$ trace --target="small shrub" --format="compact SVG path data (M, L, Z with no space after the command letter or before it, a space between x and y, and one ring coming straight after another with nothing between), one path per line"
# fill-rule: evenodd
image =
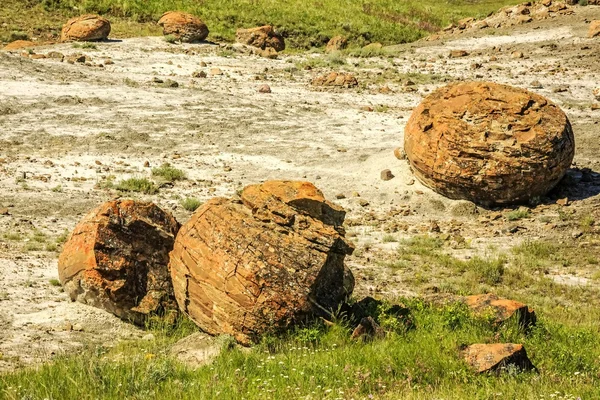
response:
M525 209L519 209L510 212L506 214L506 217L508 221L515 221L529 217L529 210Z
M22 236L18 233L7 233L3 235L5 239L11 241L18 241L22 240Z
M59 280L54 278L49 280L50 285L53 286L57 287L61 286L61 284Z
M187 198L183 200L182 199L181 204L184 209L188 211L193 212L199 207L203 204L202 203L201 201L195 198Z
M177 43L178 41L177 37L173 35L165 35L163 39L164 39L164 41L168 43L173 44Z
M8 41L11 42L19 40L29 40L29 37L27 33L26 32L18 31L14 31L10 33L8 37Z
M153 182L145 178L130 178L125 180L122 180L115 185L115 189L122 191L129 192L137 192L147 194L154 194L158 192L158 189Z
M388 235L390 234L386 235L385 235L382 240L383 240L383 243L397 242L398 240L392 235Z
M166 180L167 181L171 182L179 180L183 180L187 178L183 171L172 166L168 163L164 163L159 167L152 169L152 175L157 176Z

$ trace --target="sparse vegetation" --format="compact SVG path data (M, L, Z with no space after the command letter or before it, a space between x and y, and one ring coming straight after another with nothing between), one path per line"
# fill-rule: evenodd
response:
M93 43L89 42L85 42L79 43L80 42L76 42L72 44L73 49L74 48L86 49L93 50L97 50L97 45Z
M121 191L130 192L135 192L147 194L154 194L158 192L158 189L155 184L151 181L145 178L131 178L122 180L115 184L114 188Z
M193 212L199 207L202 205L202 201L199 200L195 198L191 198L189 197L181 201L181 204L184 209L188 211Z
M174 167L168 163L164 163L159 167L152 169L152 175L163 179L168 182L172 182L186 179L185 173L181 170Z
M518 209L517 210L511 211L506 214L506 219L509 221L517 221L521 219L528 218L530 214L528 209Z

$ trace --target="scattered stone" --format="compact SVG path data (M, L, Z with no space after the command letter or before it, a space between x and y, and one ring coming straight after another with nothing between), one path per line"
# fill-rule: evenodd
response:
M569 199L567 198L561 198L563 199L558 199L556 202L557 205L564 206L568 206L569 204Z
M513 318L517 318L518 324L524 327L529 327L535 325L536 321L536 316L534 311L525 304L515 301L501 298L492 294L467 296L464 301L470 309L476 314L482 316L486 315L491 312L494 315L496 323L503 323Z
M406 154L403 148L399 147L394 150L394 156L399 160L406 160Z
M599 87L595 89L594 89L592 93L595 99L599 101L600 101L600 87Z
M511 58L515 59L519 59L524 58L524 53L520 51L516 51L511 54Z
M600 20L595 20L591 22L590 25L588 32L588 36L589 38L593 38L599 36L600 36Z
M552 90L553 93L561 93L566 92L569 90L569 86L567 85L559 85L552 88Z
M259 93L271 93L271 89L269 85L265 84L259 87Z
M207 67L207 63L203 61L202 61L199 63L200 67Z
M58 261L59 277L65 291L72 300L104 309L127 321L142 324L147 316L177 309L167 267L169 257L179 225L172 215L162 210L152 203L141 202L130 200L117 200L105 203L86 216L76 227L65 244Z
M223 75L223 71L219 68L211 68L209 72L209 75L212 76L218 76Z
M346 38L338 35L334 37L329 40L326 46L326 52L331 52L344 50L347 46L348 42Z
M147 168L151 167L150 166L150 165L149 161L145 161L143 166Z
M285 43L283 37L277 33L271 25L267 25L265 26L247 29L238 29L236 32L236 41L240 43L255 47L262 49L271 48L278 52L285 50Z
M223 335L214 337L202 332L197 332L180 340L173 345L170 350L170 354L179 360L179 361L192 369L196 369L212 363L221 353L225 349L230 346L234 345L232 337L227 335Z
M199 42L205 40L209 33L209 30L206 24L199 18L191 14L175 11L170 11L163 14L157 24L163 28L163 35L174 37L176 40L187 43Z
M380 176L383 181L388 181L394 178L394 176L391 171L392 170L386 169L381 171Z
M231 334L239 343L246 344L258 341L266 332L284 330L300 319L326 314L328 310L335 310L354 288L352 273L344 266L345 255L352 253L353 247L344 237L343 224L345 213L343 209L325 200L322 193L309 182L269 181L263 184L246 187L237 199L214 198L193 214L189 222L183 226L177 238L171 256L170 268L176 297L181 309L205 332L212 334Z
M6 216L10 215L9 210L8 208L0 208L0 215L4 215Z
M97 15L89 14L70 19L63 27L61 33L61 42L74 41L91 41L106 40L111 30L111 24L107 19Z
M465 57L469 55L469 54L467 51L463 50L451 50L449 54L449 58L456 58Z
M365 207L369 206L370 203L366 200L364 199L360 199L359 202L358 202L361 207Z
M47 52L47 57L53 59L60 59L61 61L64 59L64 55L61 53L56 51L52 51L48 53Z
M336 199L341 200L341 199L345 199L346 198L345 194L341 193L339 193L335 195Z
M543 89L543 85L539 81L535 80L530 83L530 87L534 89Z
M194 71L196 72L192 73L192 77L197 78L205 78L207 77L207 73L204 71Z
M574 136L569 120L558 106L541 96L518 88L488 82L469 82L452 84L436 91L425 99L413 112L405 128L405 150L416 177L425 185L439 193L453 199L465 199L484 205L495 205L527 202L544 195L560 181L571 164L574 154ZM523 147L531 150L523 153Z
M510 366L516 367L518 370L525 371L535 370L536 369L529 359L523 345L519 344L506 344L499 343L495 344L474 344L469 346L464 349L463 354L465 361L475 369L478 373L491 372L497 372Z
M332 72L330 73L316 78L312 80L312 85L317 86L334 86L339 87L350 88L358 86L358 82L356 78L352 74L348 73L336 72Z
M67 62L71 64L78 63L85 63L86 61L86 56L84 55L75 55L67 57Z

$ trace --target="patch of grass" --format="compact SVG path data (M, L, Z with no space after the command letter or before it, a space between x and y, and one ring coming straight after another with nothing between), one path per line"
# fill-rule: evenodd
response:
M193 370L180 364L168 355L168 347L179 338L195 329L185 322L182 327L165 328L161 323L153 333L157 339L150 342L125 341L112 348L99 346L68 356L58 355L52 363L0 375L0 391L9 399L40 398L122 399L126 398L195 399L278 399L282 398L349 399L491 399L495 398L518 399L549 398L557 392L564 399L580 398L591 399L600 397L599 373L600 333L593 327L572 327L556 321L552 313L539 315L539 323L527 335L520 329L510 326L497 327L486 320L473 317L464 306L453 304L440 308L428 305L418 300L404 300L412 314L417 329L390 334L386 339L363 343L350 341L351 329L341 321L329 327L318 323L299 328L284 337L265 337L261 343L247 352L235 348L225 349L213 364ZM508 370L499 375L476 374L460 359L459 350L463 344L486 343L494 341L523 343L534 364L540 369L540 373L520 373Z
M42 251L44 248L43 244L38 242L32 241L30 242L25 243L22 249L24 252L35 251Z
M8 39L9 42L20 40L29 40L29 36L26 32L18 31L14 31L9 34Z
M74 48L87 49L93 50L97 50L97 45L93 43L89 42L76 42L72 44L73 49Z
M395 236L388 234L384 236L383 236L382 240L384 244L385 243L398 242L397 238Z
M181 201L181 204L184 209L188 211L193 212L199 207L203 204L203 202L195 198L191 198L189 197Z
M152 169L152 175L156 177L160 177L166 181L171 182L186 179L186 175L183 170L174 167L168 163L164 163L159 167Z
M530 215L529 210L525 209L519 209L517 210L511 211L507 213L505 217L509 221L517 221L521 219L528 218Z
M126 86L136 88L140 86L140 84L136 81L132 79L128 78L124 78L123 81L123 82Z
M131 192L135 192L147 194L154 194L158 192L158 189L155 184L151 181L145 178L131 178L122 180L115 184L114 188L120 191Z
M62 193L63 191L63 189L61 185L58 185L54 187L50 190L53 192L58 193Z
M49 280L50 285L53 286L57 287L61 286L61 284L59 280L54 278Z
M178 41L177 37L174 35L165 35L163 38L164 41L168 43L173 44L177 43Z
M22 236L20 233L16 232L11 232L13 233L6 233L3 235L4 239L11 241L20 241L22 240Z

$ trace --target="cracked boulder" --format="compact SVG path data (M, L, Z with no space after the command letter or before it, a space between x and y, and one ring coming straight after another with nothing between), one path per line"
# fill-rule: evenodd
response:
M268 48L271 48L278 52L285 50L285 44L284 39L281 35L277 33L273 27L269 25L247 29L238 29L236 32L236 41L246 45L259 48L264 50Z
M501 298L492 294L483 294L481 295L474 295L465 297L464 301L469 308L477 315L482 316L490 315L496 323L500 324L516 318L516 322L523 327L529 327L535 325L536 321L536 312L525 304L512 300Z
M143 324L147 316L178 311L168 269L169 253L172 249L179 225L171 214L164 211L152 203L129 200L117 200L105 203L90 213L77 225L65 244L58 261L59 277L65 291L73 301L77 301L106 310L123 319L138 324Z
M170 269L176 297L181 309L205 332L212 335L230 334L240 343L245 345L258 341L262 334L281 331L304 319L327 314L337 309L353 290L354 282L352 274L344 265L344 257L352 253L353 247L344 237L343 224L345 213L343 209L327 201L316 187L308 182L270 181L263 184L247 186L236 199L214 198L196 211L188 223L182 226L171 254Z
M106 18L96 15L88 14L70 19L63 27L61 33L61 41L65 42L70 41L93 41L106 40L111 30L111 24Z
M437 90L426 98L413 112L405 129L404 146L406 154L415 175L424 185L449 198L468 200L481 205L488 206L532 202L543 196L561 180L573 160L575 146L573 132L568 118L559 107L544 97L518 88L487 82L469 82L452 84Z
M189 43L198 42L205 40L209 34L209 30L206 24L202 20L195 16L190 14L176 11L170 11L163 14L157 24L162 27L164 36L170 36L180 41Z

